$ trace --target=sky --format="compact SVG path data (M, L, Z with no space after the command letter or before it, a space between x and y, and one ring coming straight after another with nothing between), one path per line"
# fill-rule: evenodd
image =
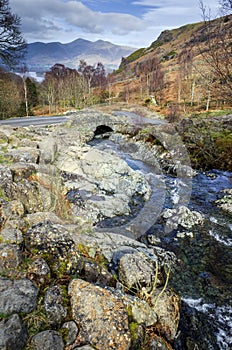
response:
M92 41L100 40L106 40L118 45L124 45L136 48L147 47L155 40L163 30L176 28L186 24L202 21L202 13L198 0L88 0L8 0L13 13L17 14L21 19L21 30L25 38L28 43L39 41L46 42L57 42L66 43L81 38ZM219 0L203 0L205 6L210 17L214 18L219 15Z

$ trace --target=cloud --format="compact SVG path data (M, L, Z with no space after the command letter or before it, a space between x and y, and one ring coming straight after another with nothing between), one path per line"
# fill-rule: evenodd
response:
M95 12L91 10L80 1L69 0L65 2L61 0L37 0L36 4L29 0L26 5L24 0L12 0L11 4L13 11L21 17L22 21L22 27L23 31L27 37L32 37L40 35L45 38L45 31L48 38L55 34L59 35L63 32L65 27L66 31L72 30L78 32L97 34L109 32L124 35L132 31L138 31L143 29L143 20L129 14Z
M104 0L95 1L91 0L36 0L36 2L29 0L10 0L11 9L20 16L22 20L22 30L26 39L30 42L39 40L47 42L52 41L68 42L74 40L79 37L93 41L100 39L107 40L117 44L123 44L136 47L149 46L151 42L155 40L164 29L171 29L189 23L197 22L201 20L201 13L198 0L186 0L183 4L182 0ZM204 4L214 9L218 4L218 0L204 0Z

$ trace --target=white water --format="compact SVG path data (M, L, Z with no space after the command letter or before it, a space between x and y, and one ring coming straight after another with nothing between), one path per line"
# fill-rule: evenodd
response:
M219 233L215 232L213 228L212 230L209 231L209 235L215 239L216 241L229 247L232 247L232 239L225 237L221 234L219 236Z
M220 349L221 350L230 350L232 347L232 309L230 306L226 306L218 307L214 304L210 304L204 303L202 298L195 299L189 298L182 298L182 300L192 308L202 313L207 314L210 319L217 325L217 333L216 335L217 339L217 343ZM213 349L209 344L209 348Z

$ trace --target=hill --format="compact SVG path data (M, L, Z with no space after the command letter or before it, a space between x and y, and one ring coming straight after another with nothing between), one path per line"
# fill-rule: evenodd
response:
M130 47L117 45L111 43L107 41L100 40L93 42L79 38L69 43L63 44L59 42L44 43L42 42L36 42L28 44L26 59L26 63L30 71L40 72L44 72L56 63L60 63L72 68L78 68L80 59L83 59L90 64L95 64L98 62L102 62L109 71L118 67L122 57L131 54L135 49Z
M210 104L215 106L223 105L231 103L232 89L232 81L231 77L232 65L231 45L232 43L232 15L209 21L189 24L176 29L163 31L156 41L152 42L149 47L138 49L128 56L122 59L119 69L111 76L113 84L111 88L115 96L127 102L146 103L152 102L157 105L164 107L169 106L181 107L185 111L190 106L196 106L208 109Z

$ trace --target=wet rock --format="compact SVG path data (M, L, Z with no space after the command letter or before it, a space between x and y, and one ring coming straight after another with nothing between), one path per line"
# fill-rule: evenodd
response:
M58 224L54 224L50 221L46 221L38 224L32 227L26 232L25 237L25 244L28 250L35 254L35 253L45 259L52 270L54 274L77 273L81 271L83 266L83 261L80 255L77 250L73 239L70 235L66 227Z
M74 343L78 335L79 329L77 325L74 321L69 321L64 323L61 329L67 330L67 335L65 337L65 341L66 345L70 345Z
M2 243L1 245L0 243L0 273L5 275L10 274L17 268L22 261L22 253L18 245Z
M31 344L33 350L63 350L64 348L64 343L62 338L59 333L59 332L52 330L48 330L39 333L32 337Z
M184 206L179 206L178 208L170 209L166 209L163 213L162 215L164 219L167 219L166 224L166 228L170 230L177 229L179 225L184 228L190 229L191 228L195 225L200 225L203 223L204 219L202 215L199 212L193 211Z
M0 303L0 312L4 314L19 313L29 313L35 309L37 302L37 298L38 290L30 280L26 279L13 280L1 277L0 278L0 296L1 294Z
M17 314L13 314L13 315L1 321L0 322L0 349L5 350L23 350L26 344L27 340L28 337L26 328L23 323L21 319Z
M80 336L97 349L109 349L122 350L130 348L131 336L129 331L128 316L123 302L109 291L98 286L91 285L91 284L82 280L78 280L76 279L71 282L69 286L69 293L71 297L71 304L73 317L76 322L81 325L80 332Z
M223 197L215 202L217 206L229 214L232 214L232 189L226 189L222 191L224 193Z
M49 320L49 323L53 326L60 326L62 322L65 318L67 315L67 309L63 304L63 291L61 287L61 286L56 285L49 288L48 289L45 294L44 303L46 314Z

